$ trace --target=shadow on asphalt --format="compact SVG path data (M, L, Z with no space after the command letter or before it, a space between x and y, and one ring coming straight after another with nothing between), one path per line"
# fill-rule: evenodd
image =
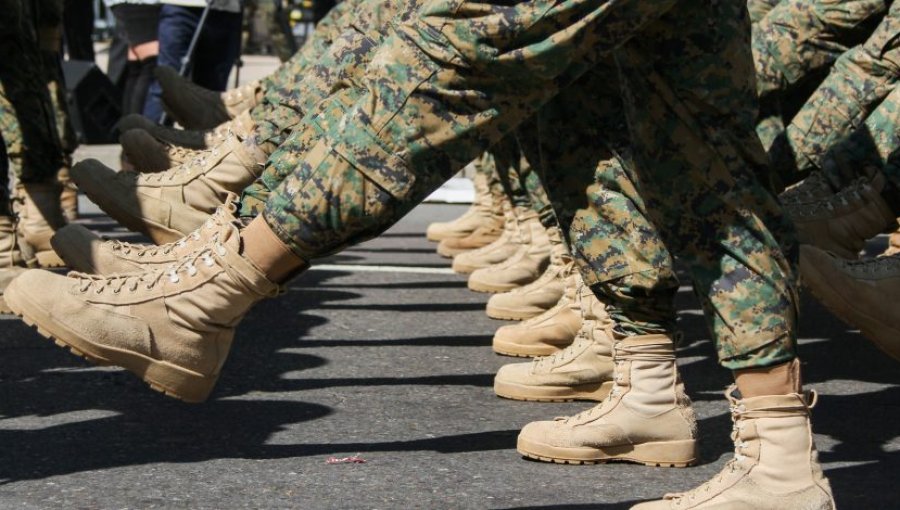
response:
M64 423L13 430L0 430L0 480L4 483L121 466L157 463L182 463L231 458L270 459L366 451L428 451L452 453L510 449L515 443L517 428L421 439L350 443L266 444L273 434L295 425L320 419L334 412L329 406L278 399L278 393L317 388L396 385L401 386L492 386L493 374L439 374L415 377L303 378L295 374L329 363L324 357L294 352L295 348L318 347L432 346L489 346L490 335L434 336L376 339L317 340L310 330L325 323L327 319L305 312L323 309L406 311L458 311L482 309L483 303L429 303L410 305L355 305L344 302L362 296L349 290L357 286L329 284L329 280L348 274L340 271L310 271L292 284L289 294L260 304L240 326L234 350L212 399L202 406L186 405L155 393L130 374L119 371L100 371L59 349L36 344L36 334L17 320L3 321L8 341L0 358L0 412L3 418L64 415ZM900 367L806 296L801 317L801 337L816 340L800 347L807 382L837 384L839 389L821 397L814 413L815 432L829 437L831 446L820 453L822 462L845 464L827 469L841 508L883 508L885 501L897 499L896 473L900 472L900 451L886 451L884 445L898 437L900 410ZM701 464L715 462L732 449L728 436L732 426L722 394L731 377L717 365L704 320L690 291L679 294L680 326L689 340L678 352L685 359L682 372L688 391L695 401L720 402L722 412L700 420ZM558 505L519 508L547 509L628 508L631 502L608 505ZM430 283L369 285L365 288L428 288ZM441 282L437 287L456 288L459 282Z

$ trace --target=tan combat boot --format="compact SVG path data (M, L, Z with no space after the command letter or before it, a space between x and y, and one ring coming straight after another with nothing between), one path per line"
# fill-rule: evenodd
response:
M81 190L108 214L128 229L146 234L158 245L176 241L201 225L215 209L225 201L229 192L238 193L255 180L262 170L266 159L265 154L248 139L243 141L232 135L219 147L206 151L190 162L160 173L142 174L131 172L115 172L95 160L82 161L72 169L73 178Z
M453 271L462 274L469 274L478 269L502 262L514 255L520 246L522 241L520 233L523 222L537 221L537 217L528 215L529 211L521 208L514 208L507 203L503 203L504 225L502 234L493 242L481 248L459 254L453 258L452 267Z
M69 223L76 221L79 217L78 208L78 194L77 187L71 179L68 167L63 167L58 173L58 180L62 188L59 200L62 214L66 222Z
M470 234L464 237L449 237L441 240L437 248L437 253L446 258L452 258L463 253L481 248L497 241L503 233L504 229L504 218L501 214L493 216L493 220L481 225Z
M62 228L66 223L62 213L61 204L61 196L62 186L56 183L50 184L38 184L31 183L19 185L16 190L15 209L18 216L18 239L28 245L28 250L34 259L27 262L32 265L36 264L42 267L61 267L65 264L53 250L50 243L51 238L57 229Z
M535 217L535 221L530 221L520 227L520 246L512 256L502 262L476 270L469 275L468 286L471 291L493 293L507 292L533 282L539 278L548 266L550 261L551 245L550 236L547 229Z
M10 216L0 216L0 312L5 314L12 313L10 308L6 304L4 296L5 290L11 281L20 274L25 271L25 260L21 253L14 221Z
M262 97L263 91L259 80L226 92L219 92L206 89L181 76L175 69L167 66L160 66L155 69L155 74L161 86L163 106L179 124L189 129L211 129L258 104Z
M67 276L31 269L15 279L6 290L7 302L14 312L48 338L95 363L119 365L138 375L154 389L188 402L200 402L206 399L213 388L228 354L237 324L255 303L278 292L279 286L268 280L262 272L243 256L239 229L233 227L230 231L171 266L140 272L105 277L73 272Z
M487 315L493 319L522 320L537 316L551 308L559 301L563 294L565 286L565 280L574 269L574 261L562 240L559 228L554 227L547 230L550 243L550 262L541 277L529 284L491 297L486 308Z
M169 265L175 263L181 258L201 248L237 224L237 195L230 193L224 204L201 226L178 241L157 246L130 243L114 240L105 240L81 225L76 224L68 225L58 231L51 241L54 248L63 260L74 270L92 274L108 275L141 271Z
M460 238L468 236L481 226L495 221L494 204L489 189L486 177L479 172L472 178L475 191L475 196L472 204L463 215L450 222L435 222L430 224L426 231L426 238L431 241L440 241L444 239L456 237Z
M801 245L800 250L800 270L803 282L822 303L840 319L860 329L861 333L883 351L900 362L900 255L890 256L861 261L847 261L813 246Z
M204 148L200 149L184 146L158 138L145 129L136 128L124 131L119 140L123 150L123 154L138 172L159 172L188 162L198 156L208 147L217 147L233 134L243 141L251 136L256 125L247 112L240 115L209 134L205 139ZM268 154L272 151L267 147L261 147Z
M139 114L130 114L123 117L117 124L117 129L122 133L136 129L144 130L159 141L171 145L194 149L206 149L214 147L222 143L232 129L235 119L225 122L214 129L206 130L183 130L157 124Z
M735 447L735 456L717 476L692 491L666 495L663 500L643 503L633 506L633 510L716 509L727 510L781 510L786 509L833 510L835 506L830 486L819 465L809 420L810 409L815 405L815 392L806 396L798 394L763 396L740 399L736 396L736 386L731 386L726 392L734 423L732 437Z
M819 247L846 259L856 259L868 239L884 231L892 225L896 224L896 217L880 193L884 188L886 181L884 175L879 173L871 179L861 178L848 188L826 199L804 204L787 205L784 210L794 222L797 229L799 242Z
M517 324L503 326L496 331L492 343L492 349L498 354L525 357L548 356L564 348L573 342L582 325L582 316L579 296L582 285L578 271L572 271L566 279L564 293L555 306L542 314Z
M123 153L136 172L146 173L159 172L187 162L196 156L199 150L186 148L161 142L147 132L141 129L133 129L123 133L119 139Z
M593 294L587 286L582 286L579 297L582 316L582 324L573 342L566 348L549 356L536 358L530 362L503 365L495 376L494 391L498 396L518 400L554 402L577 400L587 400L600 401L606 398L613 385L612 334L611 330L613 323L606 312L605 307Z
M606 401L571 417L530 423L524 427L518 438L517 449L524 456L538 460L575 464L595 463L619 460L641 463L652 466L685 467L694 463L697 458L695 417L675 364L674 345L666 335L646 335L626 338L615 343L613 356L615 363L614 385Z

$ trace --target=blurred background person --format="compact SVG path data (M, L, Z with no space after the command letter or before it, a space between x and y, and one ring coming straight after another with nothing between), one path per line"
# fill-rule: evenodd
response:
M159 53L158 64L180 69L189 49L192 38L199 28L199 38L191 59L189 74L193 82L210 90L224 91L232 68L240 55L242 28L242 8L240 0L209 0L210 11L202 27L200 21L207 3L203 0L162 0L159 21ZM150 119L158 122L163 115L162 99L162 88L155 78L152 83L143 114Z
M124 77L122 109L123 114L144 112L148 91L153 80L153 71L156 67L160 46L157 35L160 16L160 6L158 0L105 0L115 19L118 33L124 40L128 48L127 62Z

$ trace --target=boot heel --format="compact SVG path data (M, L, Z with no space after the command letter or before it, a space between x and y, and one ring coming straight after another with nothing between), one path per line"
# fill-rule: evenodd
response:
M218 378L218 374L207 376L187 371L163 362L154 362L149 365L141 376L143 380L149 384L151 388L155 390L188 403L197 403L204 402L213 390Z

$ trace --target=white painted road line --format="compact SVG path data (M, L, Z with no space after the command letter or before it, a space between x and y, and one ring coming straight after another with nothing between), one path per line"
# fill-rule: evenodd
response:
M321 264L319 265L313 265L309 270L365 272L402 273L425 274L447 274L449 275L456 274L452 269L448 268L415 267L405 266L397 266L381 265L377 266L340 264Z

